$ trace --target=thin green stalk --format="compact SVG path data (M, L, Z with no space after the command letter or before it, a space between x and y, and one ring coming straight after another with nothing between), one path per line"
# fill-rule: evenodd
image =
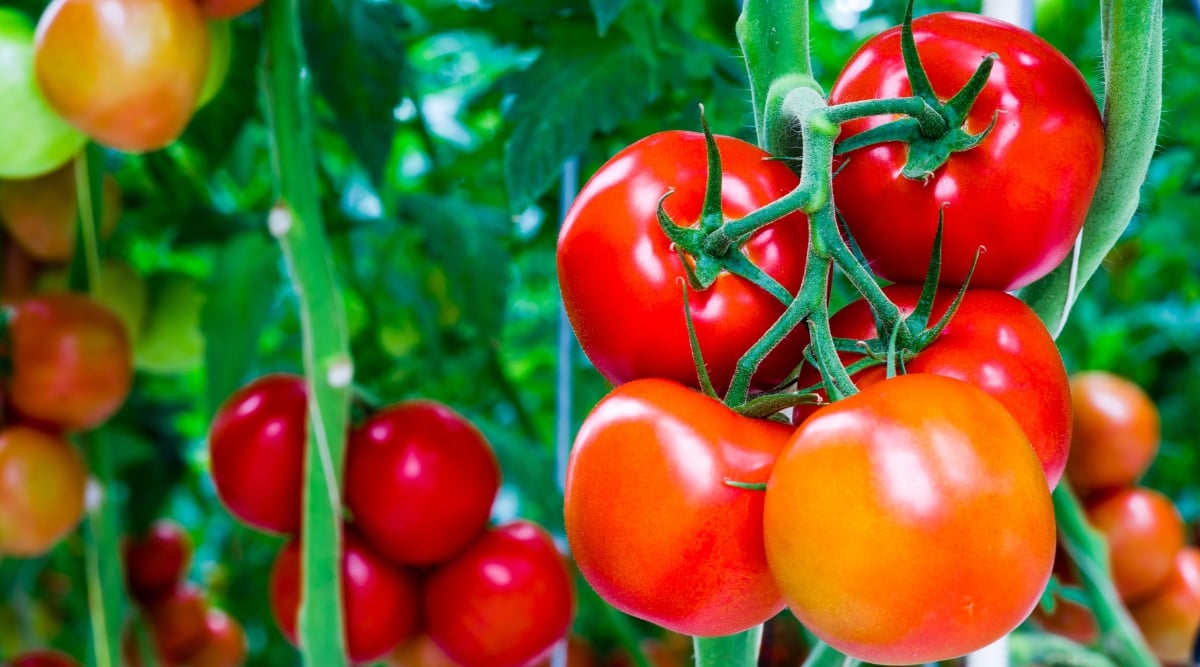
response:
M809 654L802 667L854 667L863 663L858 660L844 655L824 642L818 641Z
M342 506L340 493L353 370L349 352L345 316L321 214L309 81L300 31L298 0L273 0L264 6L267 44L262 76L278 199L267 225L280 244L299 303L303 334L304 364L308 390L310 435L306 452L302 554L302 600L299 622L301 652L308 665L324 667L346 666L340 568Z
M696 667L729 667L737 665L753 665L757 663L764 628L761 624L740 633L718 637L693 637Z

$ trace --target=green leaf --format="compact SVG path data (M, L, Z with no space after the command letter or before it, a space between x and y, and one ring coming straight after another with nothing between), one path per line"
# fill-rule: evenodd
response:
M621 13L628 0L590 0L590 5L595 16L597 29L598 34L602 36L606 34L609 28Z

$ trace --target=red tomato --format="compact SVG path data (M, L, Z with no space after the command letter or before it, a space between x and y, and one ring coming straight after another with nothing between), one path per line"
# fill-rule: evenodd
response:
M139 152L161 148L173 142L184 130L196 105L207 70L210 44L205 20L194 0L54 0L43 13L36 30L34 64L38 84L50 105L62 117L100 143L122 151Z
M14 309L8 332L12 363L9 393L16 408L29 417L50 422L68 430L88 430L106 421L126 400L132 385L132 354L124 325L111 311L83 295L67 293L47 293L25 300Z
M1066 473L1073 488L1081 495L1088 496L1099 490L1133 485L1150 466L1158 450L1160 439L1160 415L1154 403L1138 385L1126 379L1101 371L1076 373L1070 380L1074 420L1074 434L1071 454L1067 462Z
M1200 551L1192 547L1185 547L1178 552L1165 585L1151 597L1130 607L1130 613L1156 656L1166 664L1179 665L1192 665L1192 647L1200 627Z
M6 667L80 667L79 663L72 658L58 651L46 649L42 649L24 653L13 658L9 662L5 663Z
M965 380L984 390L1008 409L1022 427L1041 463L1050 488L1054 488L1062 476L1071 442L1071 398L1066 371L1054 341L1037 315L1020 300L999 290L969 290L942 335L904 366L909 373L930 373ZM855 301L836 313L829 322L835 337L864 340L878 336L874 319L866 300ZM922 289L918 286L894 285L884 290L906 316L914 312ZM860 389L879 382L886 377L886 367L880 366L858 373L852 378ZM937 322L954 300L955 291L942 291L937 296L930 322ZM811 386L821 380L812 366L806 366L799 379L800 386ZM802 405L793 413L797 423L817 408ZM861 355L842 355L848 363Z
M257 529L284 534L296 534L300 528L304 457L307 435L307 391L303 377L287 374L275 374L261 377L235 392L216 412L209 433L210 464L216 490L223 503L236 518Z
M1178 553L1184 547L1184 528L1181 516L1170 499L1155 490L1140 487L1113 491L1088 501L1085 506L1089 521L1108 540L1113 581L1117 591L1128 605L1147 598L1163 587L1169 576Z
M229 19L245 13L261 5L264 0L198 0L199 5L205 16L211 19Z
M161 519L153 523L145 535L125 541L123 545L123 557L127 587L133 599L142 604L151 603L168 595L185 574L192 554L192 540L179 524L170 519Z
M405 401L375 414L352 433L348 446L345 478L346 502L355 519L355 525L377 551L399 562L425 565L440 562L466 546L486 525L500 482L500 469L495 454L481 432L451 408L432 401Z
M729 487L725 480L762 484L793 429L784 424L742 417L715 400L668 380L642 379L619 386L597 405L580 428L569 463L565 492L565 531L581 573L604 600L625 612L680 633L704 636L730 635L763 622L783 609L782 597L767 567L762 530L762 492Z
M28 557L45 553L77 526L83 515L87 478L87 470L83 458L72 445L60 437L43 433L25 426L14 426L0 431L0 554Z
M392 651L403 641L414 635L418 628L419 584L413 571L391 564L348 528L344 534L341 575L342 599L348 656L355 663L365 663L379 660ZM301 567L299 542L293 538L278 554L272 569L270 583L270 597L273 616L281 631L293 644L297 643L297 625L301 594Z
M989 79L968 117L964 128L973 135L984 131L998 112L995 129L975 148L957 153L925 180L905 178L901 173L910 149L895 141L849 152L834 183L835 202L865 255L878 275L896 282L920 282L926 274L941 209L945 214L941 282L958 286L965 280L978 246L987 247L970 282L974 286L1009 290L1031 283L1058 265L1070 251L1088 210L1100 173L1104 146L1102 120L1089 86L1071 62L1041 38L1014 25L974 14L943 12L914 19L913 30L922 60L938 97L945 102L962 88L988 53L999 54ZM899 27L874 36L849 60L830 92L830 104L912 95L900 49ZM878 116L843 124L842 140L891 121L896 117Z
M574 591L568 570L550 535L541 527L526 521L518 521L486 531L452 559L438 566L428 575L422 596L424 617L428 634L448 656L467 667L523 667L544 656L568 630L574 613Z
M819 411L799 427L776 463L766 490L764 521L765 545L770 568L796 618L830 645L862 661L884 664L910 664L950 659L986 646L1016 627L1035 607L1050 575L1055 552L1055 523L1051 499L1041 468L1017 422L997 401L967 382L937 375L909 373L877 384Z
M241 667L245 662L247 654L246 637L241 625L237 620L218 609L209 609L206 618L208 637L204 644L186 660L185 667Z
M0 220L11 237L25 252L38 261L64 263L72 258L77 225L75 162L70 161L56 170L33 179L0 181ZM121 197L120 188L115 178L109 173L103 180L102 218L99 222L101 235L107 239L115 229L121 210Z
M659 377L698 387L688 340L680 280L686 276L682 263L656 219L658 200L673 188L663 207L678 225L693 225L700 216L707 176L704 136L695 132L669 131L646 137L621 151L598 170L580 192L565 218L558 242L557 267L565 308L582 348L602 375L615 385L644 377ZM723 273L709 289L689 294L691 314L712 381L719 392L729 385L737 361L783 313L784 306L767 292L737 276ZM716 137L723 164L722 210L727 218L739 218L787 194L798 185L798 178L784 165L756 147L731 137ZM808 224L802 213L786 217L757 233L743 248L747 257L794 295L801 285L807 249ZM785 378L799 362L807 336L802 327L764 362L755 377L757 387L771 387Z
M167 596L148 606L144 610L155 654L165 663L183 662L202 647L208 638L207 612L208 604L203 594L193 583L183 583L170 592Z

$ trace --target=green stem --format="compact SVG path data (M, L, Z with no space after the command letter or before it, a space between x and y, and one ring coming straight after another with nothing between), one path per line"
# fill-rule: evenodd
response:
M121 562L119 557L117 508L111 491L114 477L110 443L105 441L100 431L89 436L88 463L101 494L99 500L88 509L85 526L85 562L87 577L88 602L92 639L94 664L98 667L118 667L120 663L120 627L124 604Z
M819 641L812 649L801 667L853 667L862 663L858 660L841 653L824 642Z
M310 438L306 452L302 554L302 601L299 622L300 647L306 664L333 667L346 666L340 568L342 506L340 490L353 372L344 312L322 220L310 96L297 0L273 0L264 5L267 44L262 75L278 200L269 218L269 229L280 243L299 303L303 335L304 363L309 395Z
M1093 652L1066 638L1044 633L1020 632L1011 635L1009 653L1012 665L1041 665L1045 667L1118 667L1106 656Z
M753 665L757 663L764 627L760 624L740 633L718 637L693 637L696 667L728 667L740 665Z
M821 89L813 78L809 42L809 12L807 0L746 0L735 29L746 63L751 89L751 97L759 146L776 156L795 154L792 120L779 112L784 99L796 88L808 88L820 93Z
M950 127L947 121L937 109L929 105L927 101L919 97L874 99L829 106L826 113L830 121L838 124L855 119L879 115L907 115L917 120L923 132L935 137L943 135Z

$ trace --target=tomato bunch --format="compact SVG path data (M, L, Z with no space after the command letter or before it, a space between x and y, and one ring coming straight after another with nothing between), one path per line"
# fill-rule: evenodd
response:
M489 443L475 426L445 405L429 400L408 400L377 410L349 433L345 474L345 503L354 520L343 525L342 596L348 657L355 663L372 662L392 653L400 645L423 631L449 656L467 667L524 667L544 656L566 633L574 613L574 591L565 563L550 535L537 524L521 520L489 528L490 510L500 485L500 467ZM300 557L302 475L308 430L306 385L300 376L278 374L261 377L233 394L216 413L209 433L209 458L218 495L234 517L259 530L287 535L291 538L278 553L271 573L270 596L273 615L282 632L295 643L301 594L302 563Z

